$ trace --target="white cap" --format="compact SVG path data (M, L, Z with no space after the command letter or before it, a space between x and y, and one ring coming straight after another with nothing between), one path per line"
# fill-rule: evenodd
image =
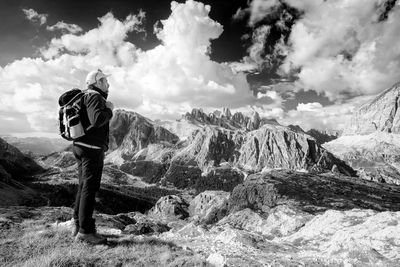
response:
M99 68L98 70L89 72L86 78L86 85L90 85L95 83L102 78L105 78L111 75L109 75L104 74Z

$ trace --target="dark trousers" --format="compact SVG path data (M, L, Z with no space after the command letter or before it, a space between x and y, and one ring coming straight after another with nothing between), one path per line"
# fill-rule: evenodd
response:
M100 149L92 149L77 145L73 145L73 152L78 165L78 173L79 183L74 206L74 218L76 226L79 226L79 232L86 234L95 232L95 221L92 217L95 204L95 195L98 190L99 191L104 159L104 151Z

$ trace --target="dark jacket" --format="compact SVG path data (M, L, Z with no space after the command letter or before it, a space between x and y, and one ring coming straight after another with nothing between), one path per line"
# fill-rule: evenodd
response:
M104 152L108 150L109 136L109 122L112 117L112 110L106 107L106 101L107 95L99 89L95 88L84 90L85 93L81 100L81 111L80 115L82 123L86 130L86 134L74 141L103 148Z

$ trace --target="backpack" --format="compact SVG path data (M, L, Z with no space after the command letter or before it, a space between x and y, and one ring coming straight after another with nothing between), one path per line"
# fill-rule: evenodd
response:
M80 116L81 106L81 101L84 93L81 89L74 88L62 94L59 99L59 132L62 137L69 141L77 140L76 139L85 135L85 130L82 124Z

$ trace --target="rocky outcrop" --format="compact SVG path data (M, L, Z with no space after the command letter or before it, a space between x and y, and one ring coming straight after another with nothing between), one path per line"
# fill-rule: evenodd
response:
M43 171L43 168L38 165L33 159L23 154L16 148L0 138L0 165L2 168L2 172L4 176L14 178L12 179L17 179L35 174L35 173Z
M209 224L210 223L214 223L225 217L228 211L228 207L229 193L222 191L206 191L199 194L190 202L189 209L189 214L191 219L199 223Z
M378 210L400 210L400 191L397 187L388 185L382 185L358 179L345 176L329 175L316 175L296 172L280 171L273 171L269 173L262 173L251 175L246 178L245 182L237 186L231 193L229 210L232 212L247 208L264 213L268 213L271 209L280 205L284 205L294 206L306 212L314 213L329 209L343 209L362 208Z
M149 215L154 217L171 219L183 219L187 218L189 214L188 209L189 204L182 198L178 196L174 195L169 195L159 199L153 208L149 211Z
M130 112L122 110L116 110L110 123L110 149L119 151L122 158L125 159L130 159L139 151L145 148L150 144L167 142L165 143L175 144L179 139L176 135L172 133L148 119L134 112Z
M400 133L400 113L399 109L400 101L400 83L398 83L384 91L374 99L364 104L355 111L348 126L344 130L343 135L360 135L369 134L377 131L381 131L391 133Z

